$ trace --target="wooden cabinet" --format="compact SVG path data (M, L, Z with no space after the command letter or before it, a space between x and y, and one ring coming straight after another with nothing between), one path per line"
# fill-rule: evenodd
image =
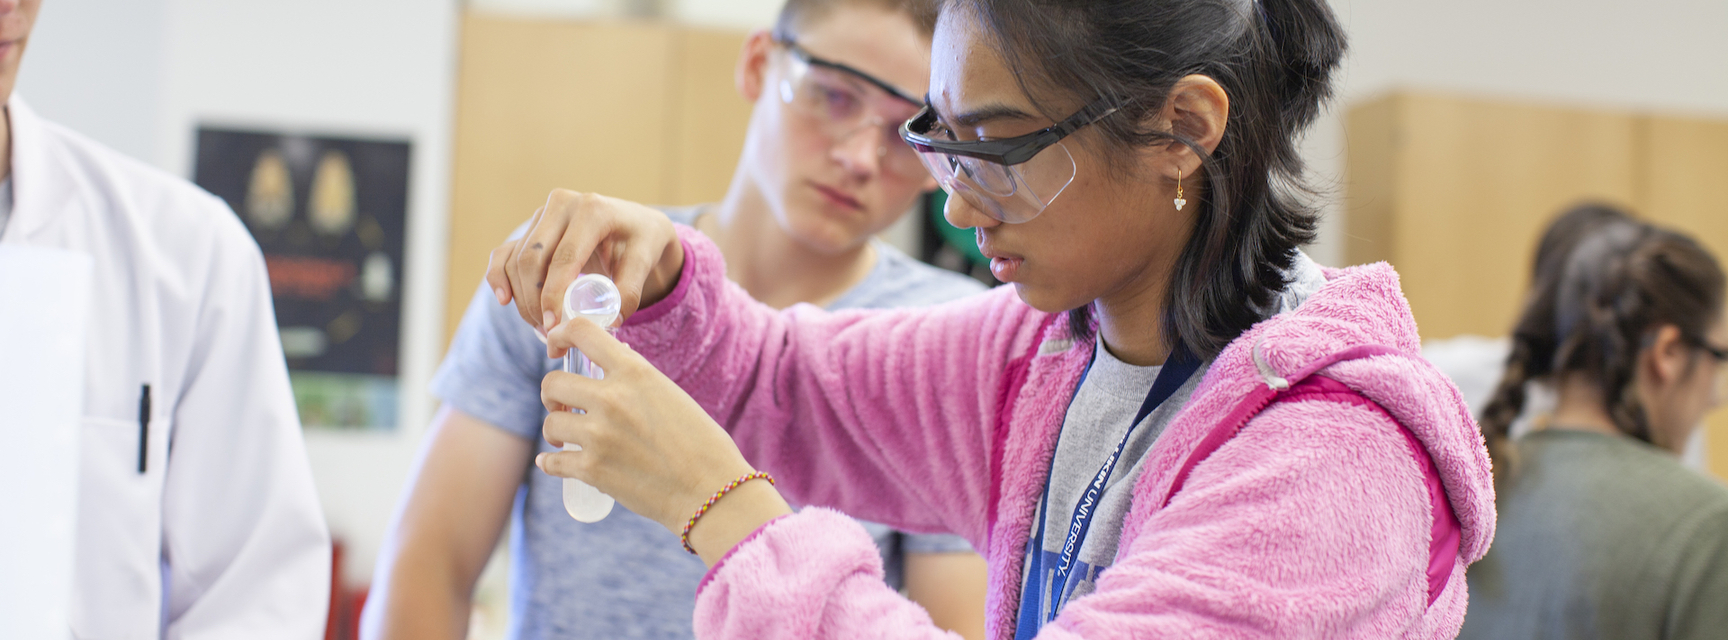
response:
M1674 117L1650 117L1643 120L1639 212L1652 220L1683 229L1693 234L1721 260L1728 263L1728 122ZM1712 471L1720 478L1728 481L1728 408L1719 408L1708 419L1705 441Z
M691 204L717 200L726 190L742 146L752 106L734 90L733 68L747 34L642 22L583 22L513 19L472 15L464 17L458 65L445 333L447 345L482 278L490 251L535 211L554 187L596 192L652 204Z
M1721 260L1728 260L1728 122L1670 117L1650 117L1642 122L1642 153L1639 167L1640 185L1639 212L1654 221L1684 229L1693 234Z
M1643 217L1693 233L1722 260L1728 260L1728 123L1639 113L1495 101L1406 91L1354 106L1347 115L1348 161L1345 252L1348 263L1387 260L1397 268L1424 339L1445 338L1465 334L1505 336L1522 307L1537 238L1553 216L1570 205L1590 199L1626 206ZM1713 413L1707 433L1713 472L1728 479L1728 410Z
M1433 95L1399 94L1353 109L1348 116L1349 173L1346 257L1351 264L1387 259L1396 267L1424 338L1443 338L1461 334L1504 335L1515 319L1528 279L1535 240L1552 214L1582 199L1598 199L1629 206L1635 202L1636 119L1632 115L1481 102Z

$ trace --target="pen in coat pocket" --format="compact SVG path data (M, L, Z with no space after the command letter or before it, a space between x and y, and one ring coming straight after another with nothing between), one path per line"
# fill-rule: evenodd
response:
M147 469L149 426L149 420L151 413L151 389L149 384L143 384L142 389L139 410L139 442L138 473L144 474Z

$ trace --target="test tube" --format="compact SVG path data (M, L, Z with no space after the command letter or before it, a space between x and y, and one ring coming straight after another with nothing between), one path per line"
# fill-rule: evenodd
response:
M563 319L567 321L577 318L585 319L611 331L621 312L621 296L612 279L600 274L582 274L567 288L563 301ZM615 503L614 498L579 480L567 478L563 480L563 502L567 511L575 520L587 523L597 522L607 516ZM563 370L596 379L604 379L604 371L578 350L570 349L563 358ZM565 451L580 451L579 445L565 443ZM580 413L580 408L571 410Z

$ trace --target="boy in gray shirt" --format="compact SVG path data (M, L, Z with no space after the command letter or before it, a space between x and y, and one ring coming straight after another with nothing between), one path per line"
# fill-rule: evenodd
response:
M362 628L371 637L452 637L465 627L472 588L506 521L511 522L510 638L690 638L696 589L706 568L657 523L619 508L597 524L577 523L563 511L560 480L532 469L535 452L551 450L540 435L545 413L540 400L541 379L559 363L549 359L533 328L483 288L474 297L432 388L444 401L381 559ZM918 262L873 236L899 218L934 181L894 130L922 106L912 95L926 85L934 8L930 3L899 0L791 0L774 32L751 35L739 64L739 88L756 106L733 184L723 201L705 207L665 210L670 218L708 233L726 256L729 277L762 302L778 307L807 302L831 309L923 306L982 291L977 281ZM942 593L944 602L924 602L937 623L969 635L982 634L983 561L956 537L910 535L867 524L880 544L888 580L917 599L921 591Z

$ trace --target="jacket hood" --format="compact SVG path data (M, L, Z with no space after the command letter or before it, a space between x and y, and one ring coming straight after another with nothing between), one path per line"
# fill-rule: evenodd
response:
M1482 558L1494 536L1494 490L1488 455L1478 426L1453 382L1420 356L1420 337L1408 304L1401 291L1398 275L1391 266L1383 262L1355 267L1323 270L1325 282L1296 307L1259 323L1228 346L1214 362L1194 398L1233 398L1284 375L1293 375L1328 356L1358 346L1384 346L1398 353L1344 361L1322 369L1319 373L1344 384L1381 405L1416 437L1432 458L1462 530L1459 558L1467 564Z

